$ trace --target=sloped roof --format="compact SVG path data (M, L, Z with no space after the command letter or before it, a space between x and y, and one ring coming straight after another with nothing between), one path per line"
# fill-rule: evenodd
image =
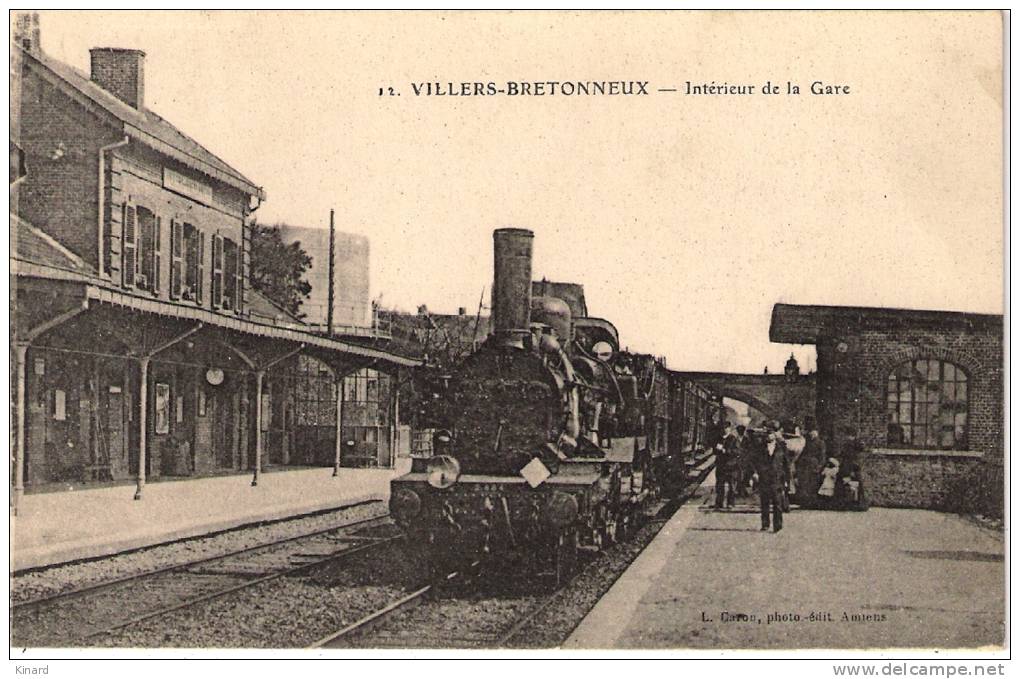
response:
M86 285L85 294L90 304L94 301L100 303L173 318L194 320L209 326L222 328L260 337L267 337L294 342L299 342L307 346L360 356L395 365L411 367L420 365L422 361L384 350L312 334L301 329L264 324L207 309L139 296L127 292L96 285Z
M248 303L247 310L253 315L298 326L306 325L303 321L287 311L254 288L250 288L247 292L248 298Z
M10 215L12 257L17 260L84 274L94 274L92 268L78 256L63 246L53 237L14 214Z
M135 109L89 79L88 75L71 66L40 52L32 52L16 46L21 53L30 57L25 63L38 63L54 74L70 88L86 97L125 125L125 133L157 151L170 156L192 168L241 190L264 199L265 195L261 188L189 136L149 109Z

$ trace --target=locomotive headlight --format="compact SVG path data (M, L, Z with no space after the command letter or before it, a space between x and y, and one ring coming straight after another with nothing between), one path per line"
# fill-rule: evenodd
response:
M390 513L399 522L406 523L420 514L422 507L422 501L419 495L411 489L405 488L395 488L391 494L389 504Z
M454 457L447 455L438 455L429 459L427 463L427 482L433 487L439 489L444 489L453 486L457 481L460 475L460 466L458 461Z
M598 358L603 361L608 361L612 356L614 352L613 347L609 342L603 341L597 341L592 348L592 353Z

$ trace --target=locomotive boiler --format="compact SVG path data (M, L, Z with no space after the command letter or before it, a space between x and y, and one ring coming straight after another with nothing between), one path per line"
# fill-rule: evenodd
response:
M455 567L462 562L490 561L515 571L549 575L559 584L574 570L579 550L597 550L632 530L642 505L657 489L663 463L670 455L666 417L670 389L664 364L653 357L621 351L618 333L609 321L575 314L579 305L547 293L547 286L532 282L532 231L508 228L494 231L494 277L491 303L493 332L485 342L444 377L445 392L439 399L433 457L413 460L412 472L391 482L390 513L436 569Z

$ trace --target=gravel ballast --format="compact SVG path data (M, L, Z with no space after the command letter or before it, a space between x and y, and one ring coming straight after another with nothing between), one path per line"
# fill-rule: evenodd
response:
M127 648L303 648L401 598L424 584L426 570L402 539L369 550L155 617L89 640L88 645ZM512 648L552 648L560 645L662 527L659 521L643 526L630 540L606 550L589 561L567 586L551 595L540 587L509 588L496 593L482 581L441 593L416 607L400 612L363 637L350 640L353 646L391 648L493 648L516 624L523 623L506 645ZM362 521L385 513L381 503L376 503L155 547L96 561L78 563L21 575L14 579L15 602L162 567L177 565L335 526ZM370 539L374 530L367 528L358 534Z
M374 501L323 513L259 525L239 528L208 536L174 542L94 560L78 562L17 574L11 578L11 601L15 604L124 577L224 554L336 526L365 520L385 515L386 507L382 502Z
M406 559L402 544L398 541L359 555L317 567L310 574L282 578L246 589L220 599L203 603L150 620L95 640L96 645L119 647L302 648L407 594L406 584L419 581L419 567Z

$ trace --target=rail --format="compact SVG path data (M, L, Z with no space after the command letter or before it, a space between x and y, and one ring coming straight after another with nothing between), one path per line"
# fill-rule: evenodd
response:
M308 646L309 649L328 647L344 647L347 641L353 638L369 632L396 614L421 604L442 584L449 583L461 578L464 573L460 571L454 571L441 578L438 583L426 584L415 589L410 594L393 601L336 632L319 639ZM478 566L480 562L476 560L467 568L471 569Z
M442 623L453 615L449 609L452 601L435 597L438 587L434 584L426 584L413 589L410 593L390 602L355 622L310 644L308 648L317 649L409 647L480 648L490 649L515 647L514 643L541 614L560 601L570 586L569 584L545 595L526 595L522 598L534 598L534 602L520 607L522 612L511 615L498 629L485 632L471 630L470 634L441 632ZM704 467L699 473L697 483L689 484L676 496L659 504L654 516L648 516L643 524L655 527L655 533L662 529L678 506L697 496L697 492L709 469ZM593 560L575 573L572 580L591 575L598 562ZM401 614L412 609L425 609L422 614L411 614L418 620L399 618ZM443 581L450 582L460 577L460 572L446 575ZM626 569L622 569L613 577L612 582L616 581ZM463 617L464 623L470 629L468 618ZM475 562L465 571L469 571L480 562ZM468 599L459 603L469 607ZM566 634L572 633L576 622Z
M305 571L328 562L376 549L401 538L400 534L382 538L359 536L355 532L371 527L389 525L389 516L383 516L329 527L213 556L158 568L15 604L11 608L12 637L21 646L73 646L133 625L286 576ZM320 538L326 541L325 550L310 554L302 550L321 545ZM141 600L141 610L131 610L130 603ZM159 603L161 594L171 600L169 604ZM281 546L298 549L275 553ZM259 564L258 557L269 557L268 563ZM253 557L247 565L243 559ZM136 587L140 596L133 596ZM218 571L216 565L225 566Z

